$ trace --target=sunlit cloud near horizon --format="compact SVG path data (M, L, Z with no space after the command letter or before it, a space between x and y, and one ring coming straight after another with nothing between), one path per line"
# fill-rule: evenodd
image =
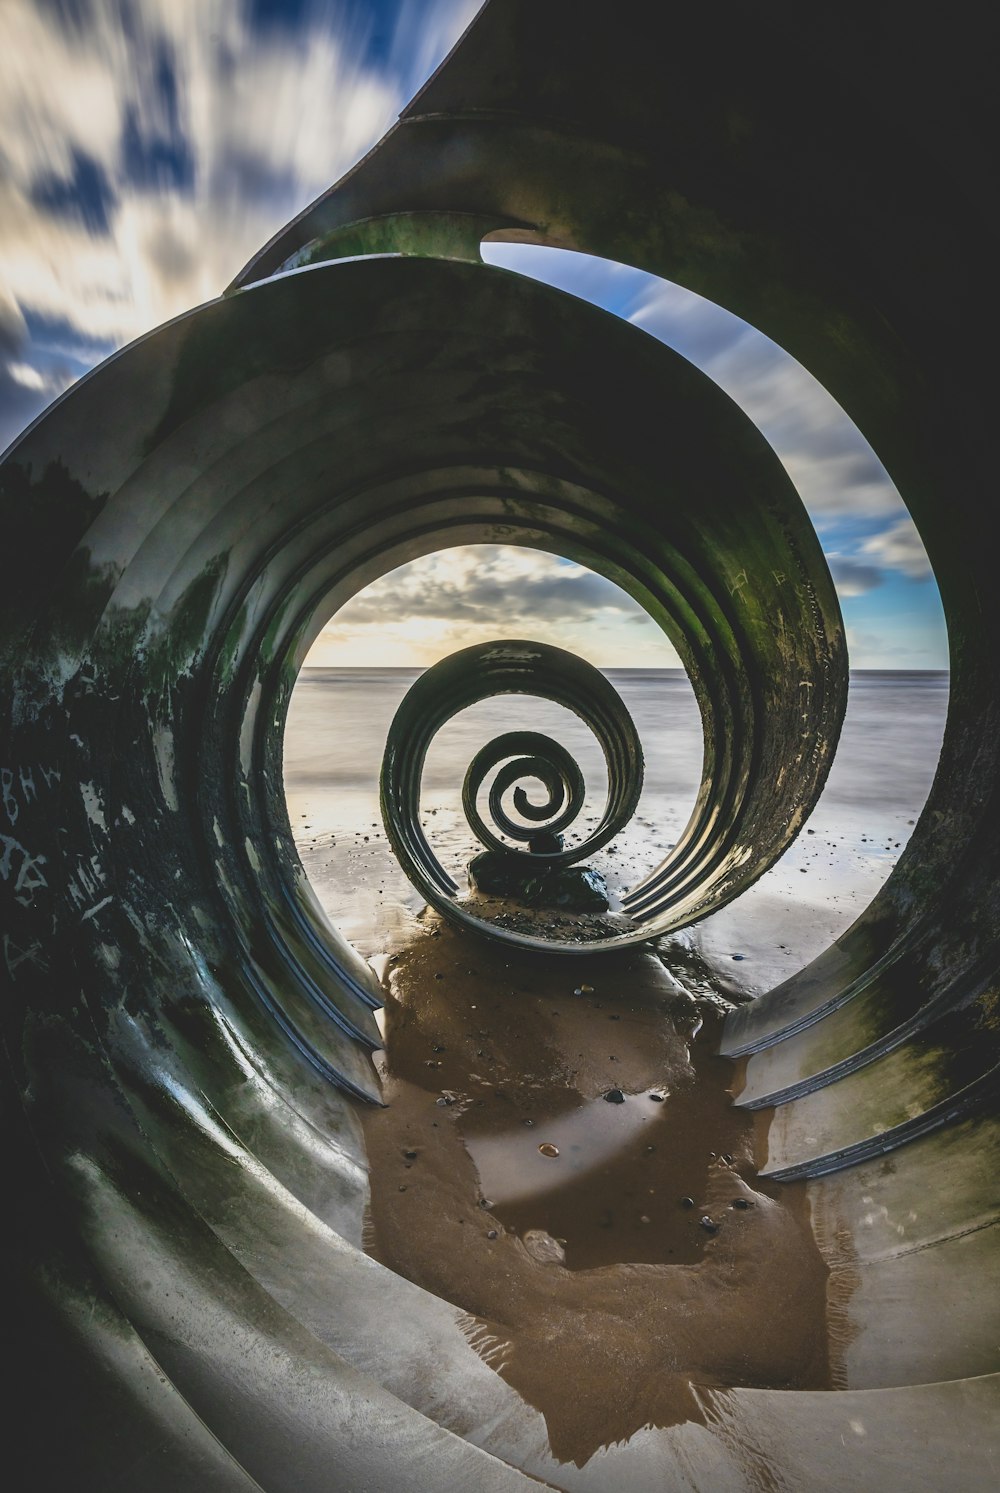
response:
M256 249L356 162L383 134L475 16L479 0L5 0L0 9L0 450L79 377L118 347L223 291ZM824 389L770 340L703 298L633 269L530 246L486 244L486 261L532 275L595 302L666 342L704 370L754 419L785 465L813 518L841 596L855 668L945 668L948 654L939 597L914 526L875 454ZM430 556L385 579L333 618L310 653L309 664L424 665L455 648L493 636L533 635L581 651L603 666L667 666L677 659L662 633L613 584L557 556L480 546Z

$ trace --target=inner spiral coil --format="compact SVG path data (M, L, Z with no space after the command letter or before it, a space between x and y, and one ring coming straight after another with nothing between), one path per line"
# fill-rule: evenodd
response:
M518 842L537 842L542 824L546 835L556 837L576 819L585 801L586 787L581 770L569 751L551 737L533 731L514 731L497 737L478 752L467 769L462 792L463 809L471 828L483 844L497 851L509 850L509 846L491 830L480 815L477 804L478 793L493 768L503 763L489 788L488 801L491 819L503 835ZM532 802L520 780L531 777L542 785L548 796L542 805ZM504 809L503 796L513 786L513 805L525 824L513 819ZM531 844L532 853L554 855L556 850L541 852ZM585 852L580 848L571 853L578 860Z
M549 645L519 640L479 644L445 658L415 681L400 705L388 733L380 780L382 816L388 838L408 878L440 911L461 921L470 920L453 901L459 888L435 856L419 822L420 785L424 762L432 739L448 719L469 706L497 694L532 694L571 709L592 731L604 755L608 778L606 806L594 833L570 848L554 839L578 817L586 796L584 778L572 754L550 737L531 731L506 732L486 745L472 758L461 789L464 812L475 835L489 849L516 857L525 855L500 836L522 843L537 839L543 824L548 847L540 855L548 865L569 865L608 844L633 815L643 787L643 753L636 728L618 693L601 672L577 656ZM487 792L492 829L479 812L477 798L492 769L500 767ZM539 781L547 794L545 803L533 803L521 782L527 777ZM526 824L513 819L504 808L503 797L513 786L514 807Z

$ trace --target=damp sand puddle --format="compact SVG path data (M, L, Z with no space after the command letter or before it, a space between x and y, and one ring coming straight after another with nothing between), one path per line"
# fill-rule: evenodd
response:
M658 1123L649 1112L649 1095L624 1095L622 1104L609 1104L603 1099L589 1100L562 1114L536 1120L528 1130L481 1134L475 1124L460 1124L463 1141L477 1169L480 1187L494 1217L535 1249L547 1238L558 1247L552 1254L574 1270L627 1261L662 1262L699 1259L704 1237L694 1211L693 1192L703 1193L708 1164L697 1181L677 1178L676 1158L671 1155L677 1140L667 1117Z
M384 1109L363 1116L372 1172L367 1248L383 1264L465 1311L470 1342L544 1418L555 1457L582 1465L601 1446L627 1439L642 1427L703 1418L697 1390L707 1387L827 1388L826 1270L811 1234L803 1189L764 1183L755 1175L751 1118L732 1106L733 1066L714 1056L713 1012L680 993L654 956L640 950L573 960L499 948L434 921L386 966Z

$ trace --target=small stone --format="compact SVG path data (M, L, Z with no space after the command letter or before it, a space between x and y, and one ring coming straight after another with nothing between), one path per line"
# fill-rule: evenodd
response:
M559 1151L557 1147L550 1143L541 1143L538 1148L540 1154L546 1157L554 1158L559 1156Z
M681 1198L680 1203L681 1206L687 1209L693 1208L695 1205L694 1199L688 1196L686 1196Z
M489 1210L495 1205L491 1200L484 1198L480 1198L479 1205L482 1209Z
M615 1088L608 1091L603 1096L606 1102L617 1104L621 1104L625 1102L625 1097L623 1093L620 1089Z
M653 1144L649 1144L645 1147L645 1151L647 1154L655 1152L655 1147Z
M718 1226L707 1214L700 1218L699 1223L702 1228L707 1232L713 1234L718 1232Z
M434 1044L436 1045L432 1045L432 1052L437 1053L441 1053L447 1050L443 1045Z
M495 1240L498 1236L498 1231L495 1229L490 1229L486 1235L487 1239L491 1240Z
M640 1224L647 1225L651 1223L650 1217L646 1215L641 1215L639 1220Z
M406 1192L407 1188L406 1184L400 1184L398 1188L398 1192Z
M538 1262L544 1264L555 1264L562 1265L565 1261L565 1253L563 1248L556 1239L543 1230L527 1230L523 1237L523 1242L529 1254Z
M574 989L574 995L579 996L594 993L594 987L591 985L583 983Z
M522 1124L527 1127L532 1127L534 1123L533 1119L529 1118L525 1118L522 1120Z
M418 1151L414 1149L405 1149L402 1154L406 1160L411 1161L417 1159Z

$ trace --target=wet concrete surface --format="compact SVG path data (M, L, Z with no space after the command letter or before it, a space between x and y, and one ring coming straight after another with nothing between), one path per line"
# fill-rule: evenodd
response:
M626 1440L641 1428L703 1419L698 1389L725 1385L817 1390L830 1386L826 1296L828 1273L811 1233L804 1189L757 1179L751 1121L731 1106L734 1065L715 1056L721 1002L692 998L649 951L572 959L496 948L427 914L417 938L385 960L384 1108L363 1115L372 1170L366 1248L384 1264L467 1313L466 1330L477 1351L545 1418L554 1456L582 1466L600 1447Z

